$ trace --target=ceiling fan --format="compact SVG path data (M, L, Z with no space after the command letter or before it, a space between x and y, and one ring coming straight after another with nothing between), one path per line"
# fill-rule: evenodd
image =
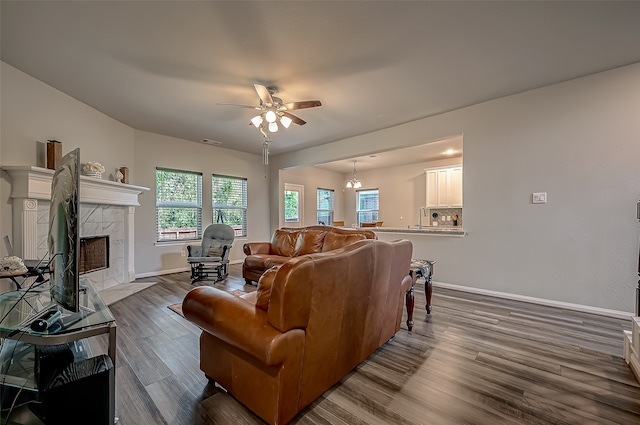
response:
M278 131L278 121L283 127L288 128L292 122L299 125L303 125L307 122L288 111L322 106L320 100L312 100L284 103L280 98L272 95L277 94L277 88L273 86L265 86L258 84L253 85L259 97L260 101L259 106L255 106L223 103L219 103L216 105L225 106L230 106L253 109L259 111L259 114L252 118L250 123L260 130L264 137L268 139L268 132L272 133Z

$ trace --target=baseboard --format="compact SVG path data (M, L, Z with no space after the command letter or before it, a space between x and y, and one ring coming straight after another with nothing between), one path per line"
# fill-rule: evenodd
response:
M188 265L180 268L172 269L141 273L135 275L135 278L144 278L163 275L182 272L190 271L190 267ZM229 264L242 264L244 260L234 260L229 262Z
M570 310L600 315L620 319L631 319L635 313L600 308L596 307L544 299L514 294L452 284L433 281L434 289L439 287L459 291L472 293L519 301L542 305L550 306Z

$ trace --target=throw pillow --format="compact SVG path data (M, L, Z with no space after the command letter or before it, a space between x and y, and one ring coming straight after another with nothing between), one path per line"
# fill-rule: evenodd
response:
M279 270L279 266L274 266L266 271L259 279L257 288L256 307L260 308L267 311L269 306L272 286L274 280L278 270Z
M294 256L297 256L321 252L323 245L325 236L327 232L322 230L313 230L305 229L300 232L297 238L294 251Z
M323 247L321 252L325 252L341 248L356 242L367 238L364 234L356 233L343 234L339 234L335 232L328 232L325 238Z
M279 229L275 231L271 241L272 246L272 250L275 255L279 255L289 257L293 257L294 255L295 247L298 235L301 231L299 230Z

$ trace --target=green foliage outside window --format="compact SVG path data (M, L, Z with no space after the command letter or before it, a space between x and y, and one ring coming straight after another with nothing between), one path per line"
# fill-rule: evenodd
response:
M157 240L196 239L200 237L201 225L201 174L197 173L160 169L156 169L156 204Z
M227 224L233 228L236 236L247 236L247 180L243 178L230 177L217 175L212 175L212 194L213 222Z
M299 199L297 191L285 191L285 221L299 221Z

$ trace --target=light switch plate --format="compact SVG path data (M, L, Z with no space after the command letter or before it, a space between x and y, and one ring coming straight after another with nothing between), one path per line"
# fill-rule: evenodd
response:
M533 193L532 198L532 203L536 204L541 203L546 203L547 201L547 193L545 192L541 192L537 193Z

